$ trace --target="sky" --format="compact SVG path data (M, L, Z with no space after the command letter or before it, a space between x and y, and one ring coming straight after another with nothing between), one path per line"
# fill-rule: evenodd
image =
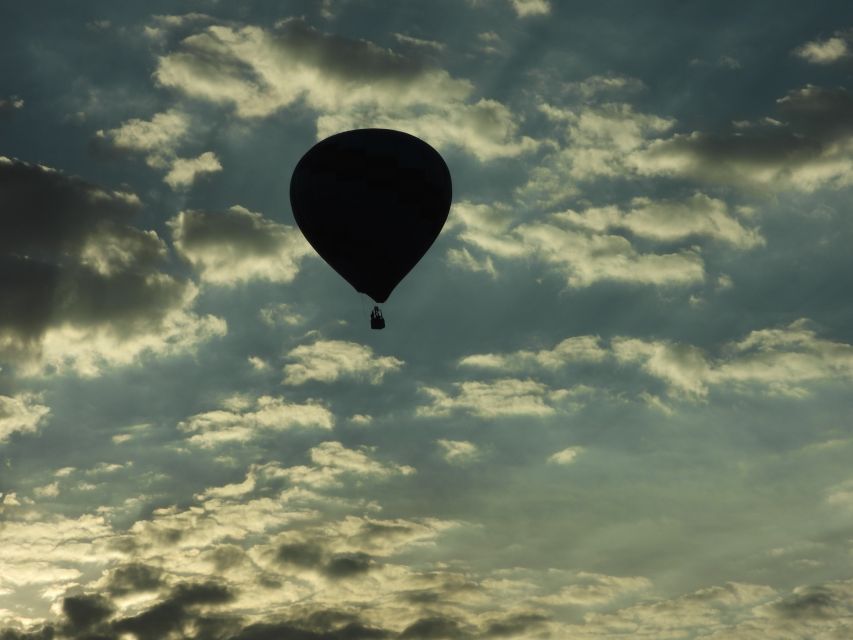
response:
M154 0L147 2L4 2L0 10L0 639L243 640L591 639L838 640L853 637L853 211L853 4L838 1L428 0ZM369 330L371 304L318 257L296 228L289 200L290 173L310 146L333 133L363 127L393 128L419 136L442 154L453 177L453 204L441 236L383 306L387 329Z

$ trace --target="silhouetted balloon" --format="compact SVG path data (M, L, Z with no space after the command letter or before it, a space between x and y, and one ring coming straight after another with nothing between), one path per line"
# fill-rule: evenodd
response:
M452 188L449 169L437 151L415 136L390 129L360 129L336 134L317 143L301 158L292 175L290 187L290 200L297 224L308 241L325 261L358 291L366 294L379 303L385 302L392 291L417 263L437 238L447 218L451 202Z

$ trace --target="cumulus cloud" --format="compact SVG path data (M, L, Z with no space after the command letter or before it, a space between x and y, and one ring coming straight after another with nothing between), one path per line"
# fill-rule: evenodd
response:
M295 347L286 355L292 362L284 367L284 384L300 385L309 381L332 382L342 378L350 378L366 380L372 384L379 384L386 374L396 372L403 366L404 362L392 356L376 356L370 347L352 342L336 340L319 340L312 344Z
M24 100L17 96L11 96L7 98L0 98L0 118L9 115L23 108L25 103Z
M576 95L586 100L614 94L633 93L643 90L645 86L641 80L632 77L612 73L590 76L580 81L565 83L564 90L571 95Z
M259 313L261 320L270 327L283 326L294 326L302 324L305 320L304 316L299 313L292 305L285 303L278 303L263 307Z
M849 47L846 39L838 36L834 36L823 40L808 41L793 51L795 55L811 63L824 65L831 64L849 56Z
M573 463L576 459L583 451L583 447L569 447L554 453L548 457L548 462L560 465L567 465Z
M368 448L350 449L336 441L326 441L312 448L309 453L312 466L296 466L281 470L277 475L288 479L292 482L320 489L339 486L342 477L348 477L382 480L397 475L410 475L415 473L415 468L406 465L388 464L373 459L370 454L374 451Z
M683 286L703 282L705 277L704 263L696 248L691 245L670 253L641 253L623 236L594 231L577 224L570 213L552 215L546 221L523 223L513 227L505 215L509 208L502 205L490 205L461 202L453 210L455 221L451 229L457 228L460 240L480 252L504 259L534 258L541 261L565 277L568 286L575 288L588 287L600 281L617 281L636 284L663 286Z
M298 274L301 260L314 252L299 231L291 226L277 223L241 206L233 206L225 212L183 211L168 222L177 252L191 263L198 271L203 282L219 286L231 286L255 280L284 283L291 282Z
M0 443L6 442L13 433L20 432L35 432L46 419L50 412L50 408L40 403L41 398L38 394L25 393L12 396L0 395Z
M154 115L148 120L133 117L116 128L96 131L95 142L116 150L143 154L148 165L153 168L167 171L164 180L172 189L188 188L199 175L220 171L222 168L216 155L211 151L204 152L195 158L182 158L177 156L177 150L190 137L192 121L188 114L177 109L171 109Z
M701 181L764 189L781 189L811 192L823 187L842 188L853 183L853 98L844 88L830 89L807 85L777 100L779 119L767 119L754 123L739 123L734 131L718 133L693 132L676 134L669 138L658 139L630 154L626 162L640 175L663 175L688 177Z
M187 114L176 109L154 114L149 121L138 118L130 119L117 128L97 131L96 138L109 142L116 149L141 153L145 155L147 164L153 168L163 169L168 167L175 155L177 147L186 139L189 133L191 121Z
M710 386L724 386L738 390L762 389L769 393L796 396L807 395L809 385L832 381L849 381L853 376L853 346L820 338L804 318L782 328L754 330L742 340L730 343L723 348L720 357L713 358L695 346L662 341L650 341L633 338L616 338L611 342L614 355L620 362L633 362L640 365L644 371L666 383L671 393L692 397L706 397Z
M443 457L449 464L462 465L475 461L481 456L481 452L477 446L473 443L468 441L460 440L438 439L436 442L440 449Z
M555 370L574 362L599 362L609 355L607 349L600 347L600 339L596 336L586 335L567 338L559 343L552 349L544 349L536 351L522 350L505 354L475 354L463 357L459 362L459 366L502 371L516 371L545 369Z
M202 447L211 447L234 441L244 442L252 439L265 431L278 431L296 428L305 428L331 430L334 424L334 417L328 408L318 402L310 401L306 403L290 403L279 397L261 396L253 400L248 399L238 405L197 414L190 417L178 424L178 428L190 435L189 442Z
M537 257L563 274L569 287L587 287L599 281L609 280L637 284L664 286L683 286L703 282L705 277L704 266L701 256L694 248L686 248L676 252L663 254L641 253L635 249L627 238L616 235L596 234L565 228L555 218L554 223L534 223L518 227L515 232L534 250Z
M484 160L518 155L537 148L535 140L518 134L519 121L503 104L484 98L470 103L473 86L469 81L451 77L446 71L425 65L420 60L387 50L365 40L353 40L316 31L298 19L286 19L270 30L255 27L212 26L183 40L178 49L159 58L155 78L160 85L176 88L188 95L233 107L241 118L260 118L301 103L316 111L319 138L343 130L367 126L396 128L410 132L436 145L456 145Z
M212 151L207 151L195 158L175 158L171 165L171 167L164 180L168 185L174 189L189 187L196 179L200 175L221 171L222 167L216 155Z
M560 127L565 141L556 151L546 156L530 173L527 183L518 189L519 197L548 207L555 206L578 193L578 183L604 178L630 177L634 170L627 163L633 152L642 149L661 134L676 125L673 119L637 112L630 104L609 102L598 105L583 105L575 110L544 103L539 108L546 117ZM602 83L596 80L592 86Z
M25 375L67 371L89 376L98 375L105 367L130 364L145 354L162 355L190 352L203 342L226 332L223 320L191 312L198 291L191 282L167 273L167 248L155 232L136 229L129 222L140 209L140 201L133 193L107 190L49 168L0 157L0 191L4 198L3 232L0 237L0 295L5 302L0 315L0 357L17 364Z
M392 33L393 37L400 43L405 45L409 45L413 47L429 49L440 52L446 48L445 44L437 41L418 38L404 34L398 33Z
M614 229L624 229L638 236L661 242L670 242L704 236L743 249L764 245L764 239L757 228L745 227L731 212L724 201L698 192L684 200L654 200L642 197L632 199L630 209L624 210L614 206L590 208L580 212L569 210L559 213L557 217L578 227L597 232L603 232Z
M545 604L560 605L595 606L605 604L623 595L634 592L650 590L652 583L646 578L637 576L623 577L583 572L578 572L576 583L564 587L556 593L538 598L534 601Z
M518 417L523 416L543 417L555 414L555 404L570 394L565 390L553 390L543 384L533 380L505 378L487 382L479 381L469 381L453 384L455 393L449 393L438 388L425 386L420 390L430 398L430 403L416 408L417 415L430 417L445 416L458 412L467 413L480 418Z
M551 10L551 5L549 0L508 0L518 17L522 18L549 14Z

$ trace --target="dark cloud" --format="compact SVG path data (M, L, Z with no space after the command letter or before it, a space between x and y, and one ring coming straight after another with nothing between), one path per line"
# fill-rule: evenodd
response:
M107 619L113 611L112 604L101 595L82 595L78 596L66 597L63 602L63 612L68 622L68 629L71 634L86 631Z
M653 143L647 152L637 157L641 172L685 174L702 180L738 183L760 186L787 186L810 191L825 184L843 187L850 182L853 169L853 158L843 143L853 135L853 96L845 88L827 88L808 85L790 92L778 100L776 117L754 121L736 122L730 131L717 133L697 132L681 134Z
M144 640L161 638L179 629L189 620L199 618L191 609L196 606L224 604L234 599L234 595L227 586L217 583L209 582L207 583L189 584L185 583L176 586L168 597L140 614L119 620L112 624L113 630L120 633L129 632Z
M280 623L260 623L251 625L243 629L233 640L300 640L376 640L392 637L392 633L386 630L366 626L356 622L349 623L342 627L335 629L315 630L287 622Z
M230 285L256 279L278 282L289 282L297 275L301 259L311 252L302 235L293 227L280 224L239 206L233 206L228 211L220 212L190 210L184 211L169 221L177 251L197 269L202 280L219 285Z
M333 557L325 566L323 570L326 575L333 578L350 578L368 572L373 565L371 557L367 554L359 552L355 553L339 554Z
M459 622L450 618L439 616L430 616L432 617L423 618L405 628L399 637L402 639L425 640L453 640L471 637L471 634L462 627Z
M48 329L71 326L80 330L99 328L111 332L118 343L136 334L149 332L160 324L168 313L180 309L186 299L189 282L164 273L166 248L156 234L135 228L129 222L142 208L137 197L127 192L107 190L55 170L15 160L1 159L0 164L0 297L0 344L4 344L1 356L10 359L38 356L41 339Z
M288 543L280 546L277 553L277 558L280 562L306 568L313 568L317 567L322 563L324 554L322 546L311 543Z
M158 568L139 563L133 563L118 567L111 572L107 586L108 592L113 595L124 595L132 593L156 590L162 584L161 577L162 571Z
M54 628L51 626L46 626L38 630L26 632L8 629L6 630L0 631L0 640L52 640L55 636Z
M499 621L495 621L489 624L484 634L489 637L514 637L536 628L549 620L549 618L540 614L518 614Z
M403 80L414 77L424 69L424 64L416 58L400 55L364 40L356 40L321 32L308 25L300 18L289 18L278 23L275 33L278 37L280 46L301 61L314 65L348 82L382 79Z
M779 613L781 617L788 619L829 619L834 618L840 613L839 609L845 604L838 599L836 594L830 589L823 587L816 586L807 588L784 599L773 605L773 609Z

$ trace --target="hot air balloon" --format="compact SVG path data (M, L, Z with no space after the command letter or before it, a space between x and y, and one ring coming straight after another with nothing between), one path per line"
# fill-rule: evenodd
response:
M296 223L307 240L322 258L358 291L368 295L377 303L384 303L394 289L421 259L438 236L448 216L452 195L451 177L447 166L440 154L428 144L415 136L395 130L372 128L341 132L320 141L304 154L294 170L290 185L290 200ZM370 318L372 328L381 328L385 325L381 311L376 305Z

